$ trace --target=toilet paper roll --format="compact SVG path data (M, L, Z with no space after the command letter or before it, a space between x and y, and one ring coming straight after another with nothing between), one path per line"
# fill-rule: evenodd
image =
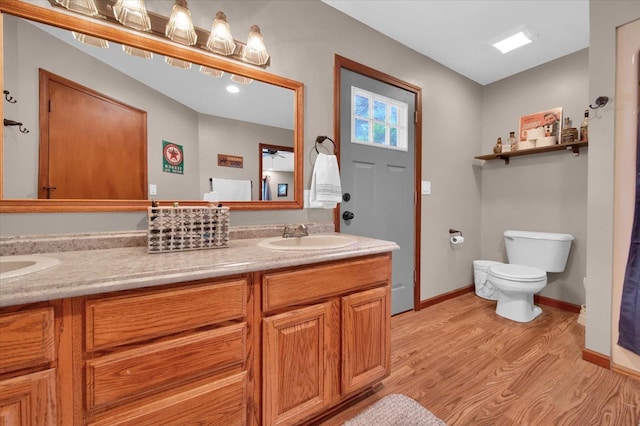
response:
M450 239L450 243L453 244L460 244L464 242L464 237L460 236L452 236Z
M537 128L529 129L527 132L527 140L535 140L543 138L545 136L545 132L543 127L539 127Z

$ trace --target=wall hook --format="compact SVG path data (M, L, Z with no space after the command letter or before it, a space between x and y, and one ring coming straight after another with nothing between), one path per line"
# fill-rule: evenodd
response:
M608 100L608 97L606 96L600 96L596 98L595 102L596 106L590 105L588 106L592 109L597 109L603 107L607 104Z
M17 102L17 100L16 100L11 96L9 91L8 90L4 90L3 92L5 96L6 101L13 104Z
M30 133L29 132L29 130L23 127L23 123L12 120L4 119L4 126L18 126L20 132L24 134Z

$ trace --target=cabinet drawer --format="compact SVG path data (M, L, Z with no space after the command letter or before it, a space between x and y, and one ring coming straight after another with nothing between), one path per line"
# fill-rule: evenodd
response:
M166 290L154 290L110 298L88 300L85 305L86 325L86 345L87 351L107 348L148 339L169 334L229 320L242 318L246 315L247 285L246 278L222 282L210 282Z
M8 314L0 315L0 374L25 368L40 366L55 361L54 328L54 307L44 307L25 311L21 311Z
M269 273L265 273L262 278L263 290L263 308L265 312L280 308L318 300L374 285L387 283L391 276L391 263L390 254L380 255L381 256L370 257L327 265L307 267L301 269Z
M110 414L98 421L90 423L90 426L155 426L160 425L167 426L198 425L244 425L247 421L246 404L247 372L242 372L221 380L206 384L176 395L157 400L117 414Z
M246 355L246 322L179 338L113 354L87 361L86 373L87 377L86 402L89 410L102 406L147 395L162 390L175 383L181 383L192 378L224 369L234 365L242 365Z

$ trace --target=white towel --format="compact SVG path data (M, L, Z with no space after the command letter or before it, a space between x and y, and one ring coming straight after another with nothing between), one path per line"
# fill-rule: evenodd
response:
M310 193L310 208L316 208L334 209L341 200L342 192L338 165L336 156L319 153L316 160L313 172Z
M212 178L211 182L212 184L212 192L217 192L219 201L251 201L251 180L242 180L224 179Z

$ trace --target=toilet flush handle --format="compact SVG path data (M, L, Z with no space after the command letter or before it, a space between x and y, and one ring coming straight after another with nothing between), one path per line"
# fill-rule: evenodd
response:
M504 237L509 240L514 240L514 237L506 236Z

